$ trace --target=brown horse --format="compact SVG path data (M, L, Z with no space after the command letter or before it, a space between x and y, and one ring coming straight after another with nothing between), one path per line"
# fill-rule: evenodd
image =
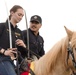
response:
M70 74L76 75L75 73L76 67L76 32L74 32L70 30L65 27L65 28L67 35L67 36L54 45L50 51L48 52L38 60L37 60L33 62L34 64L34 69L33 67L35 75L72 75Z

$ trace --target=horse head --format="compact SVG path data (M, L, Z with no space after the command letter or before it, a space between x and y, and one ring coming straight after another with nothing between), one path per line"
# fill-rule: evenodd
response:
M67 34L68 36L69 41L68 44L68 49L67 47L68 53L68 57L67 61L70 66L70 70L71 69L73 74L75 75L76 73L75 74L76 68L76 32L74 31L72 31L68 29L64 26Z
M68 42L68 49L67 47L68 54L67 61L67 65L69 65L69 67L72 71L73 74L76 74L75 70L76 72L76 32L74 31L72 31L68 29L64 26L67 34L68 36L69 41Z

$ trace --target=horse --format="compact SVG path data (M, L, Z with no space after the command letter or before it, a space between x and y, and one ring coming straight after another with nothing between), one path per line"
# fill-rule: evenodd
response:
M66 30L67 36L63 38L54 45L46 54L39 58L41 59L37 60L36 60L32 62L34 66L33 69L34 74L37 75L73 75L71 74L76 75L76 32L74 31L69 30L68 28L64 26L65 30Z

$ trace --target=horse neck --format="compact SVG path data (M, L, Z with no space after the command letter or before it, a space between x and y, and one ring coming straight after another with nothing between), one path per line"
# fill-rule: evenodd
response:
M52 47L52 49L48 52L35 63L35 71L37 74L38 75L53 75L48 73L52 73L55 69L55 71L59 71L60 73L60 70L63 71L67 72L66 71L68 67L67 64L67 60L66 62L67 58L67 50L68 40L67 39L63 39L60 41ZM66 73L65 75L67 75ZM45 62L44 63L44 61L45 61ZM55 75L56 75L56 74L55 73Z

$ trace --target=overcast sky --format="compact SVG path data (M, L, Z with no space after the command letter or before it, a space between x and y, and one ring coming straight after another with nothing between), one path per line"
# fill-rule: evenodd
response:
M65 33L64 25L71 30L75 31L76 29L76 0L0 0L0 22L2 22L6 21L8 14L7 16L7 11L9 11L11 7L15 5L19 5L23 7L26 11L28 26L29 26L30 17L33 15L40 15L42 18L42 28L40 30L40 34L43 36L44 40L44 48L46 52L51 49L51 48L53 45L64 37L66 36L66 31ZM21 30L27 29L26 28L26 23L25 18L24 16L22 20L18 25ZM6 7L5 2L7 5L8 10L6 10Z

